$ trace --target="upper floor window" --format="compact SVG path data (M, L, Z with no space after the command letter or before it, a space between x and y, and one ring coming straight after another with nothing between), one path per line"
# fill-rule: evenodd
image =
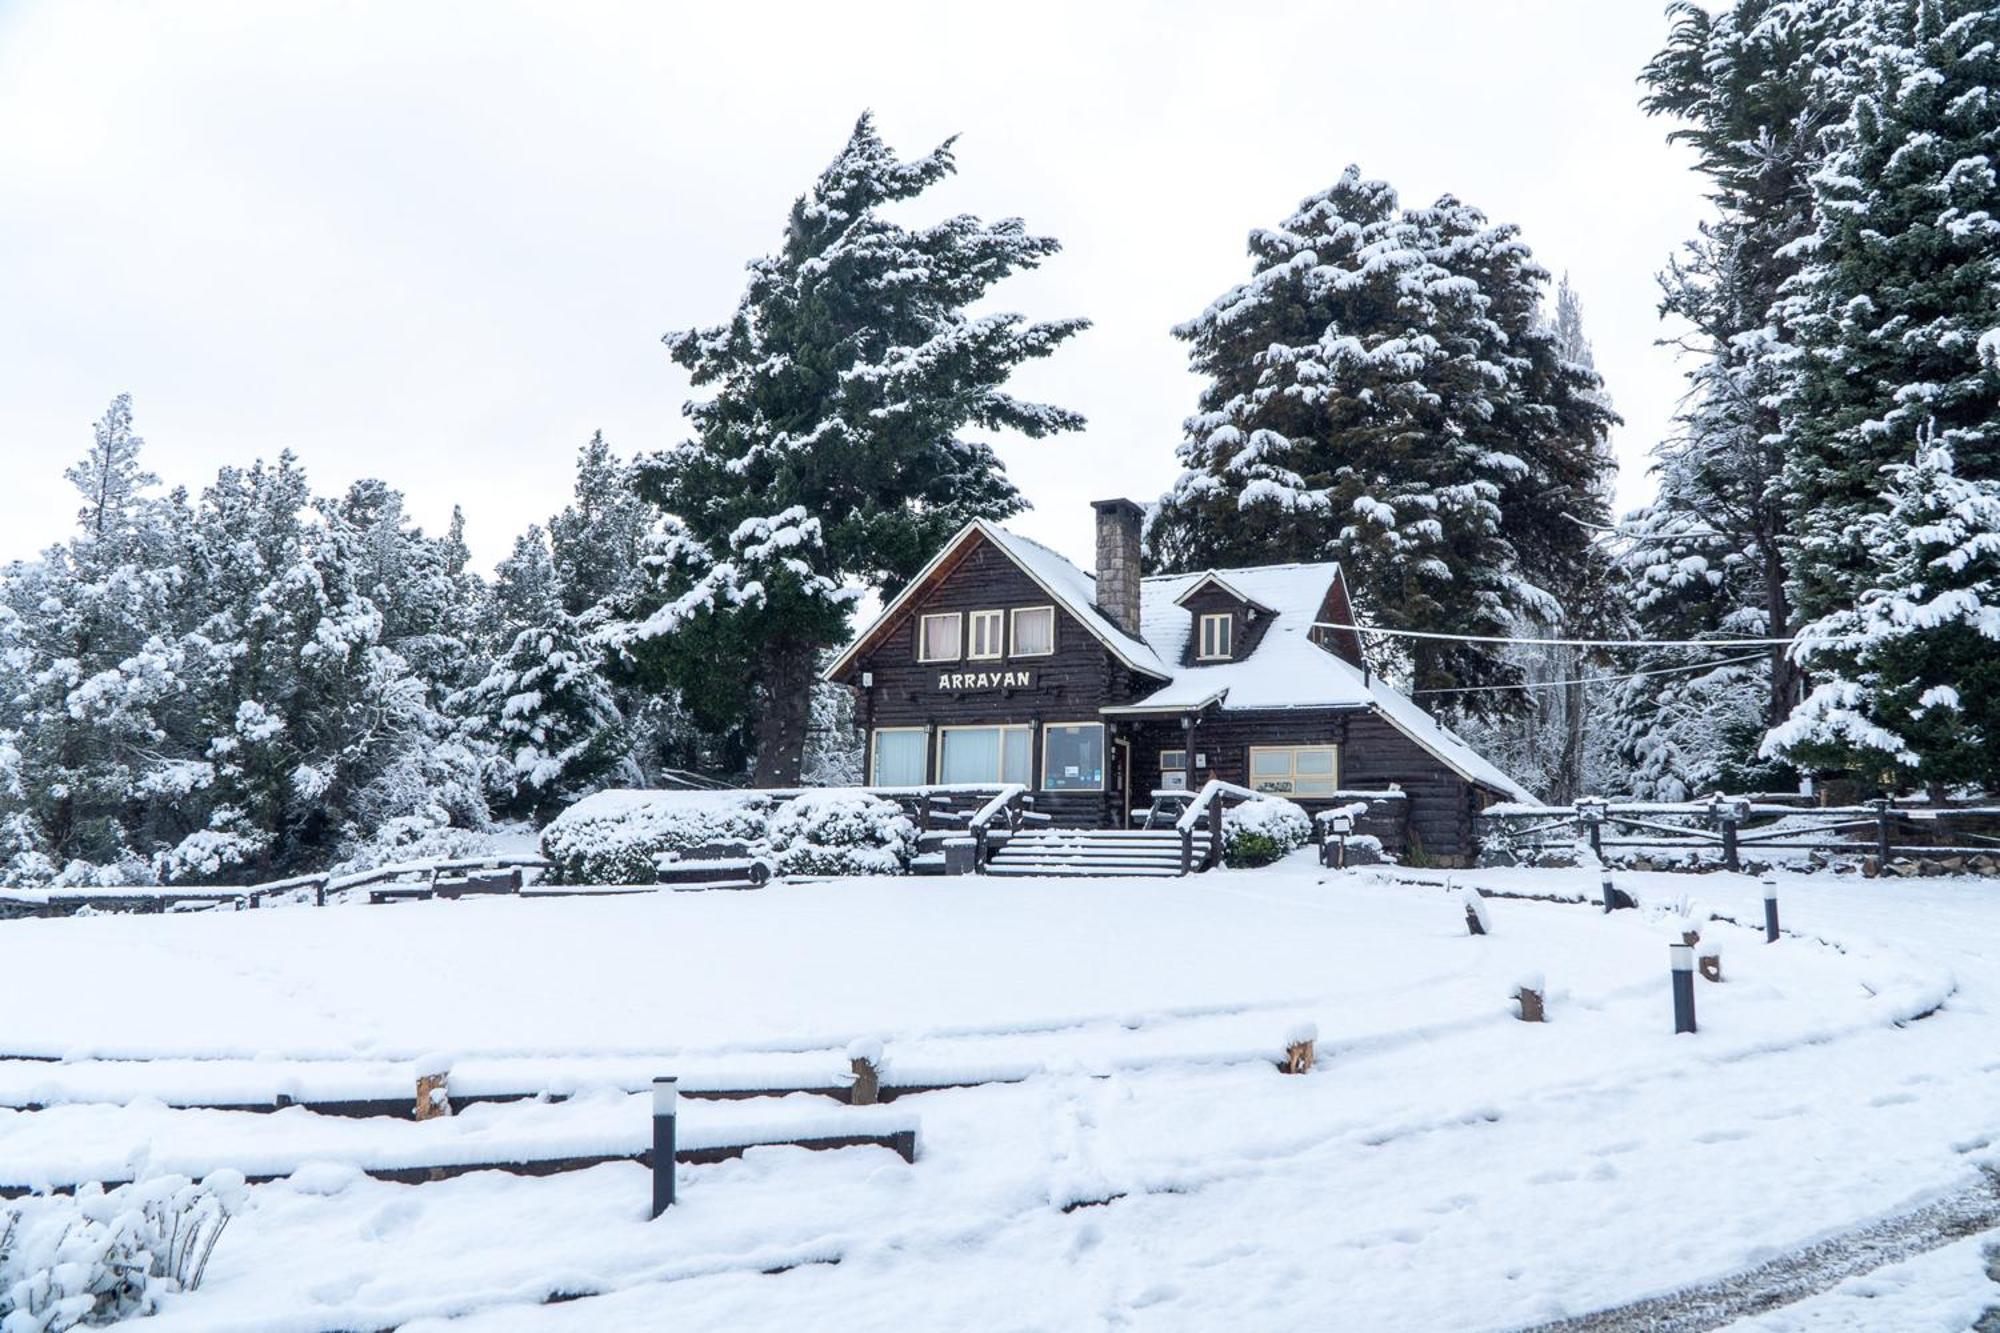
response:
M1051 655L1054 651L1054 608L1049 606L1018 608L1012 611L1012 630L1013 656L1020 657Z
M1233 614L1225 613L1202 614L1199 619L1199 643L1198 658L1204 660L1230 658L1233 651Z
M926 614L919 619L918 660L924 662L952 661L961 658L962 626L962 613Z
M969 629L969 642L967 656L971 659L997 659L1003 655L1003 644L1002 640L1004 616L1001 610L983 610L968 613Z

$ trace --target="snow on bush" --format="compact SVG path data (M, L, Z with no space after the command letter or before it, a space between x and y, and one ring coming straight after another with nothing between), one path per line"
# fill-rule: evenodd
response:
M568 808L544 829L541 838L542 853L553 863L552 880L559 883L644 884L656 882L655 861L664 853L682 853L712 843L745 843L755 852L767 842L773 796L762 792L680 792L613 790L596 793Z
M918 831L896 802L851 789L829 789L801 794L778 808L769 822L769 839L781 873L824 875L902 874L916 853Z
M1241 868L1267 865L1311 840L1312 822L1303 809L1293 802L1277 797L1261 797L1231 807L1223 819L1224 859L1227 866Z
M43 1196L27 1199L0 1213L0 1333L56 1333L82 1325L100 1325L155 1312L162 1294L198 1288L211 1252L243 1197L244 1181L240 1173L222 1170L195 1184L182 1176L156 1176L106 1191L100 1184L83 1185L74 1196Z

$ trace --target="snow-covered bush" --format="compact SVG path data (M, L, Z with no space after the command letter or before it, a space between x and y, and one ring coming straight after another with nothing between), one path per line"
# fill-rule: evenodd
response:
M849 789L830 789L801 794L780 806L771 818L768 832L780 873L826 875L879 875L904 873L916 852L918 831L896 802Z
M1229 808L1223 819L1224 862L1231 867L1242 868L1266 865L1311 841L1312 823L1303 809L1294 802L1277 797L1261 797Z
M0 1329L7 1333L55 1333L82 1325L100 1325L155 1312L162 1294L198 1288L211 1252L244 1195L243 1175L223 1170L197 1184L182 1176L160 1175L109 1190L93 1184L80 1187L74 1196L41 1196L22 1201L0 1214Z
M773 798L762 792L675 792L615 790L596 793L571 806L542 830L542 853L553 863L552 880L562 883L644 884L655 882L655 862L663 853L679 853L713 843L743 843L756 850L766 843Z

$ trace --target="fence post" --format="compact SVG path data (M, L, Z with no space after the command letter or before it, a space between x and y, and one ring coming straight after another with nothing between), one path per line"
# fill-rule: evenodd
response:
M1210 827L1209 848L1207 859L1207 868L1213 869L1223 865L1223 802L1219 793L1217 798L1210 803L1207 812Z
M1779 936L1779 920L1776 883L1774 879L1767 878L1762 881L1764 908L1764 924L1767 943L1776 942Z
M1738 808L1731 804L1718 807L1718 816L1720 820L1723 852L1725 867L1731 872L1741 872L1738 842Z
M1673 942L1670 946L1670 964L1672 980L1675 1029L1677 1035L1697 1032L1695 1014L1694 981L1695 960L1693 946Z
M1191 828L1181 828L1180 833L1182 846L1181 857L1181 872L1183 876L1191 874L1193 869L1193 833Z
M1577 816L1585 824L1593 855L1602 860L1602 826L1606 812L1606 803L1600 798L1578 798L1574 805Z
M1877 836L1878 858L1882 872L1887 872L1891 856L1891 814L1893 803L1891 798L1878 798L1873 802L1877 810Z
M677 1079L673 1077L656 1077L653 1082L652 1127L652 1200L651 1217L656 1219L675 1202L676 1160Z

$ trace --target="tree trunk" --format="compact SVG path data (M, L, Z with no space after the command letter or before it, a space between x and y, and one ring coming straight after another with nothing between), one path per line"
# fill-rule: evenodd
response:
M1557 804L1567 804L1583 793L1585 717L1587 705L1586 688L1580 678L1583 673L1583 657L1579 651L1572 657L1568 674L1569 684L1564 687L1564 732L1558 768L1557 790L1553 795Z
M1782 515L1773 516L1773 533L1763 544L1763 558L1768 638L1786 638L1791 634L1789 601L1786 590L1786 570L1777 537L1782 530ZM1771 648L1767 727L1775 728L1785 721L1802 697L1802 673L1784 645L1775 645Z
M756 726L757 748L752 784L760 788L796 787L799 783L804 749L810 718L810 696L819 652L814 644L790 640L775 640L766 645L759 660L759 710Z

